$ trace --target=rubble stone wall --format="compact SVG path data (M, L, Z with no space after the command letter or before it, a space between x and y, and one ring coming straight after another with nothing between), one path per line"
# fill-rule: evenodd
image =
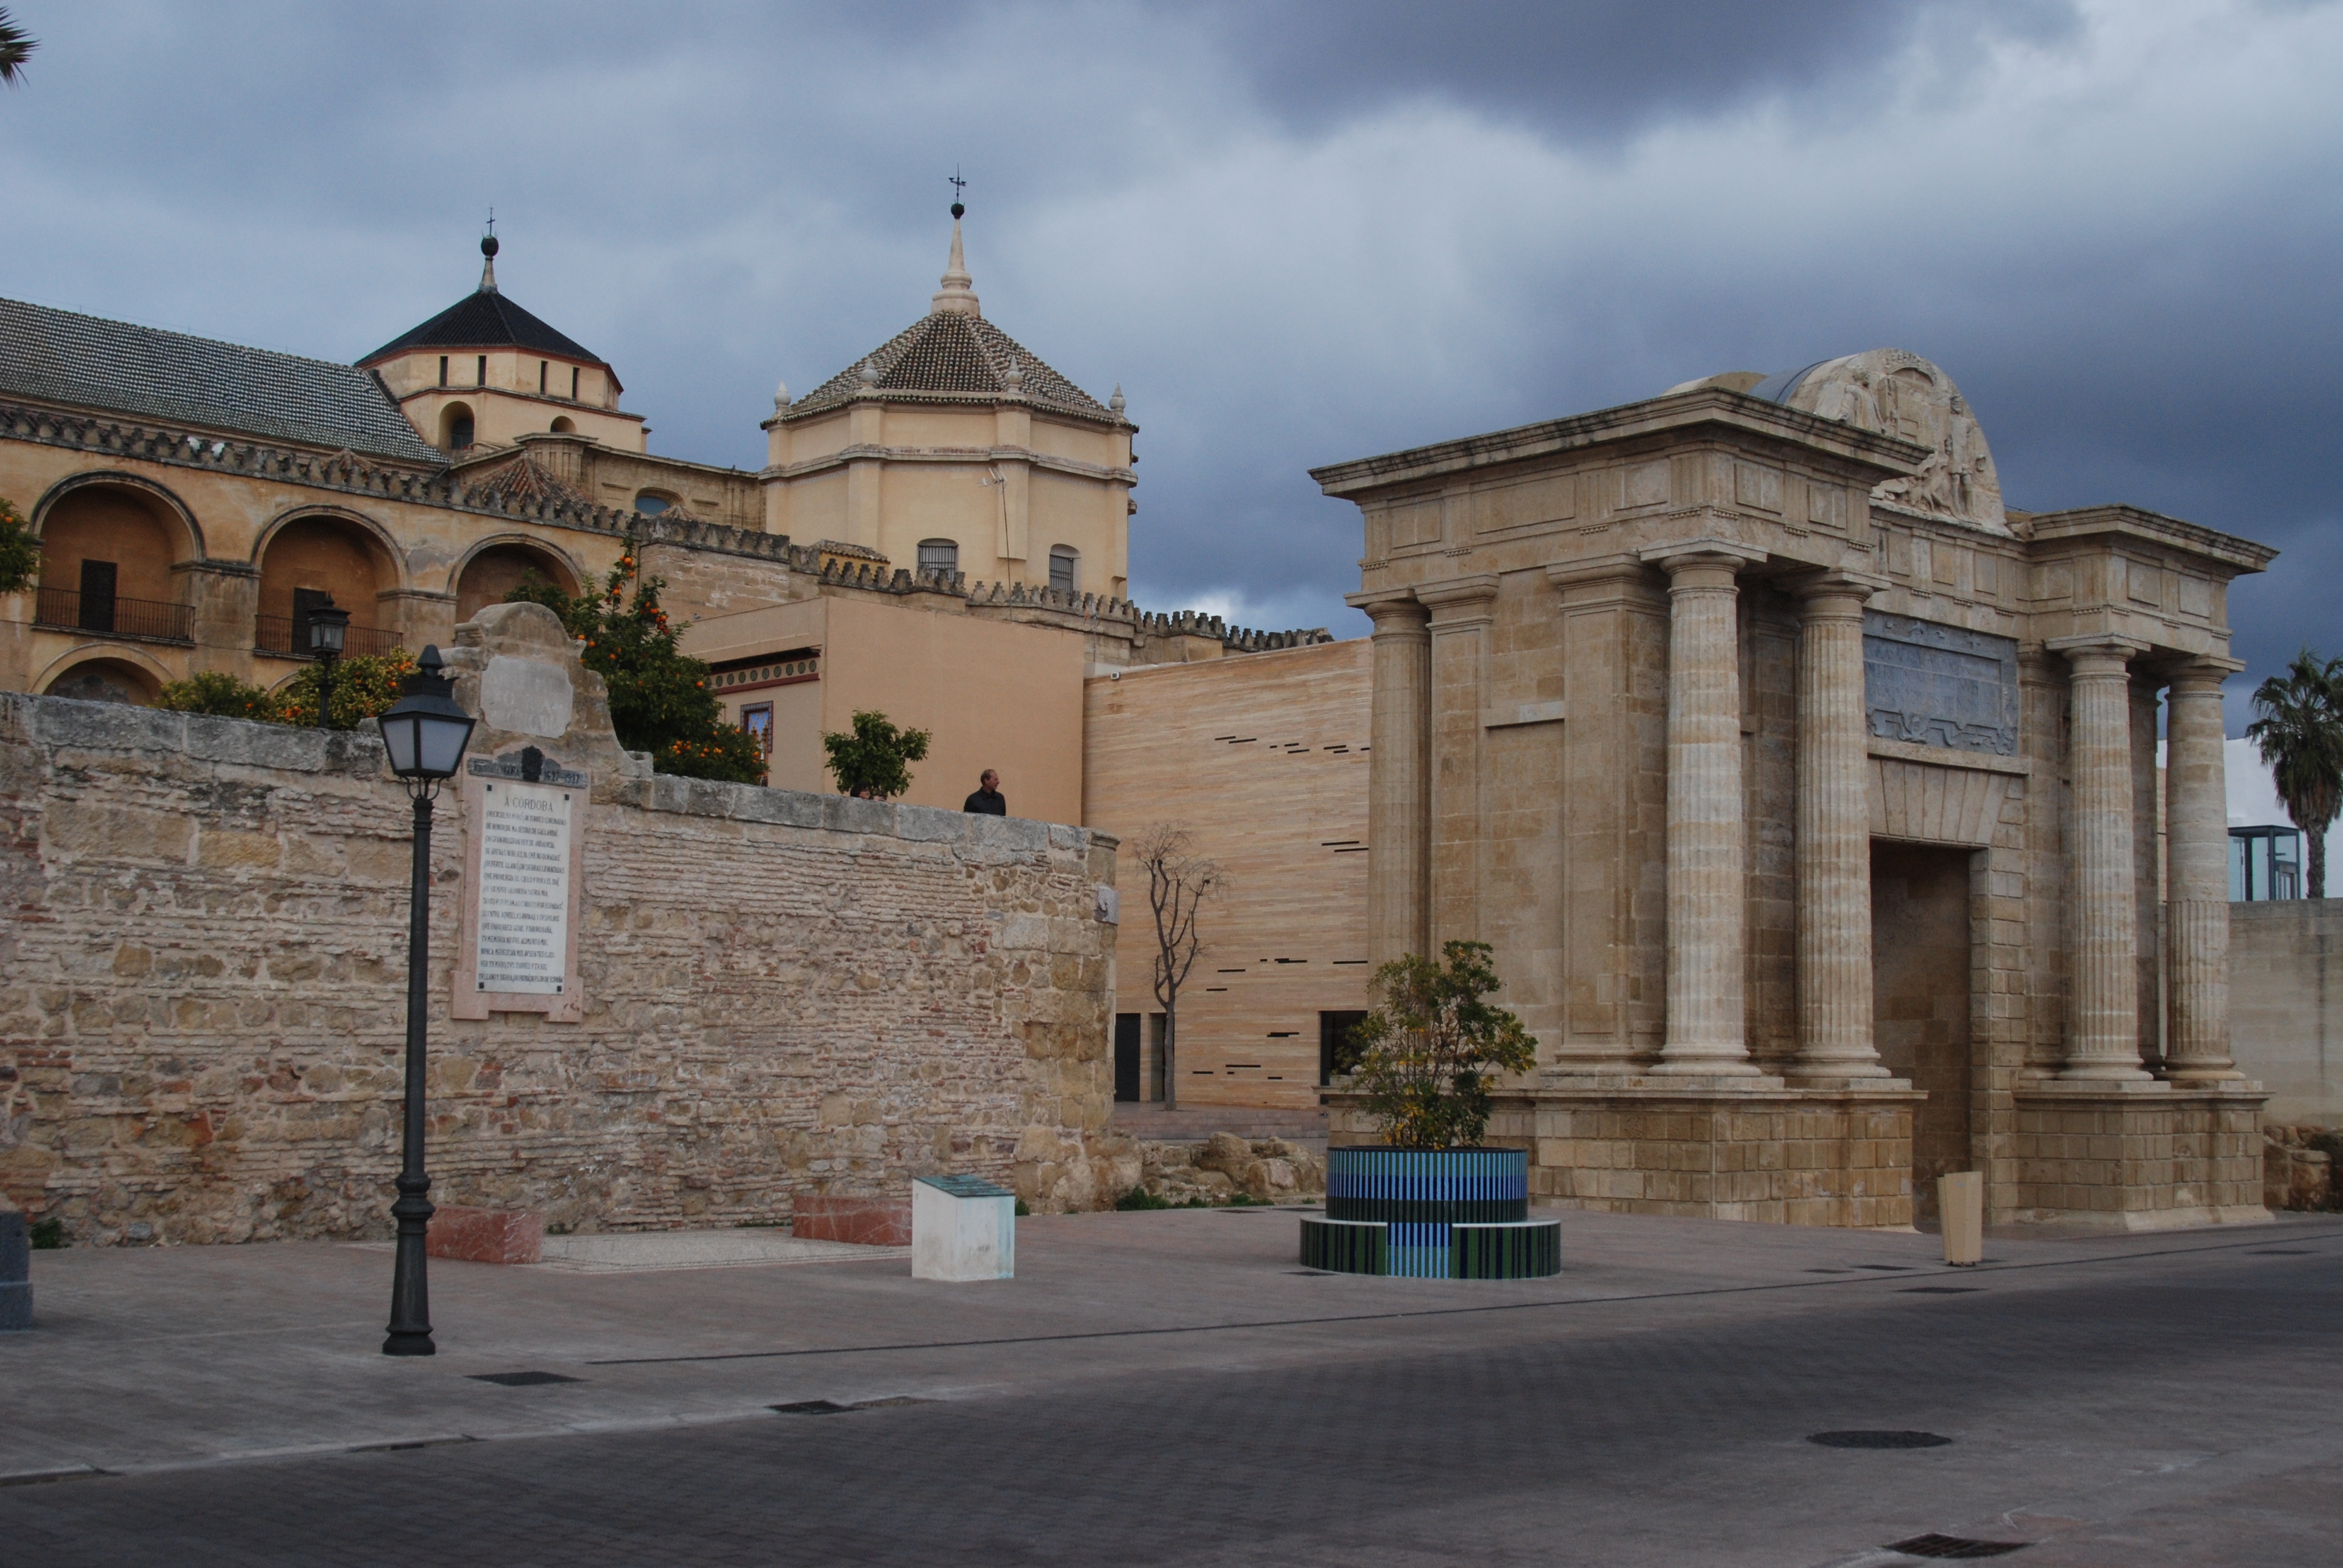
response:
M662 777L598 778L586 829L581 1023L504 1013L473 1023L447 1017L465 846L459 791L441 796L432 865L430 1161L437 1201L539 1213L552 1231L784 1221L798 1194L904 1198L915 1173L966 1171L1009 1184L1041 1211L1111 1204L1109 1008L1114 929L1095 919L1094 885L1114 881L1114 841L1076 828ZM85 1243L388 1235L404 1033L410 809L371 733L332 733L5 693L0 720L0 1191Z

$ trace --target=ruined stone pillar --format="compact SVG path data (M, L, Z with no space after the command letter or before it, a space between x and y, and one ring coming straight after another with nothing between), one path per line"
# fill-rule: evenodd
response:
M1880 585L1834 572L1803 586L1799 657L1796 829L1798 1051L1787 1075L1802 1084L1889 1077L1876 1054L1874 1034L1868 779L1862 627L1864 605Z
M1753 1077L1758 1070L1748 1061L1745 1028L1744 935L1745 865L1736 576L1744 561L1733 553L1704 551L1669 556L1659 562L1671 578L1667 738L1665 1036L1654 1073Z
M2167 733L2167 798L2168 900L2166 912L2168 934L2170 1009L2165 1077L2182 1083L2241 1080L2230 1052L2227 1013L2229 943L2225 757L2221 682L2242 666L2228 660L2202 659L2185 666L2171 677Z
M1409 953L1428 953L1430 642L1424 608L1412 599L1386 599L1363 606L1373 624L1369 818L1370 862L1368 903L1370 957L1378 964Z
M2062 1079L2096 1081L2141 1081L2149 1077L2141 1065L2138 1034L2132 765L2127 663L2142 647L2120 638L2099 637L2054 641L2070 661L2072 1009Z

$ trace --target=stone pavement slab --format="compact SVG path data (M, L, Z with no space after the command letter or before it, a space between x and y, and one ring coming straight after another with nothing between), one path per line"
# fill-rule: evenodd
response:
M2336 1525L2343 1364L2330 1332L2343 1286L2343 1221L2299 1217L2266 1229L2070 1241L1993 1241L1980 1269L1946 1270L1930 1237L1567 1214L1563 1276L1508 1283L1366 1280L1301 1271L1290 1210L1043 1217L1021 1221L1017 1280L953 1286L910 1281L907 1259L583 1274L434 1261L439 1357L404 1362L377 1354L389 1282L386 1253L335 1244L41 1253L39 1330L0 1341L0 1477L85 1467L108 1473L53 1485L0 1486L0 1538L39 1543L25 1562L152 1561L208 1541L178 1562L418 1561L1415 1563L1453 1561L1855 1563L1925 1531L2026 1541L2026 1563L2318 1562ZM1923 1427L1956 1440L1936 1449L1865 1452L1808 1444L1815 1431ZM480 1377L522 1371L576 1380L508 1386ZM2205 1556L2224 1531L2259 1555ZM396 1500L421 1496L427 1518L400 1523Z

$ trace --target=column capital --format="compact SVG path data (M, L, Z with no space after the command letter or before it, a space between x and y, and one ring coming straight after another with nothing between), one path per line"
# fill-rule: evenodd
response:
M1711 538L1646 547L1636 552L1640 559L1658 566L1672 576L1691 569L1724 569L1736 574L1749 566L1762 564L1766 558L1765 550L1731 540Z
M2218 696L2222 683L2230 676L2241 672L2245 662L2223 657L2201 656L2172 667L2167 678L2174 693L2180 695L2203 694Z
M1863 608L1872 598L1891 586L1886 578L1841 568L1799 575L1784 580L1780 585L1786 592L1802 601L1801 619L1859 617Z
M1483 573L1436 583L1418 585L1413 592L1416 602L1431 610L1436 630L1473 620L1488 621L1487 608L1498 595L1500 579L1496 573Z
M2139 640L2105 633L2094 633L2046 639L2043 645L2047 651L2064 656L2079 673L2102 673L2122 670L2130 660L2149 650L2149 645Z
M1346 596L1369 616L1373 625L1373 638L1404 638L1421 640L1429 638L1425 624L1427 610L1410 596Z

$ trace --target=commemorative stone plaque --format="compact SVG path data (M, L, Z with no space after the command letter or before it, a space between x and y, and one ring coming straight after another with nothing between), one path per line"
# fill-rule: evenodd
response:
M556 1021L577 1021L582 1015L575 952L588 776L559 767L529 747L517 759L474 759L466 779L467 862L463 938L451 1001L455 1017L478 1019L498 1011L538 1011Z

